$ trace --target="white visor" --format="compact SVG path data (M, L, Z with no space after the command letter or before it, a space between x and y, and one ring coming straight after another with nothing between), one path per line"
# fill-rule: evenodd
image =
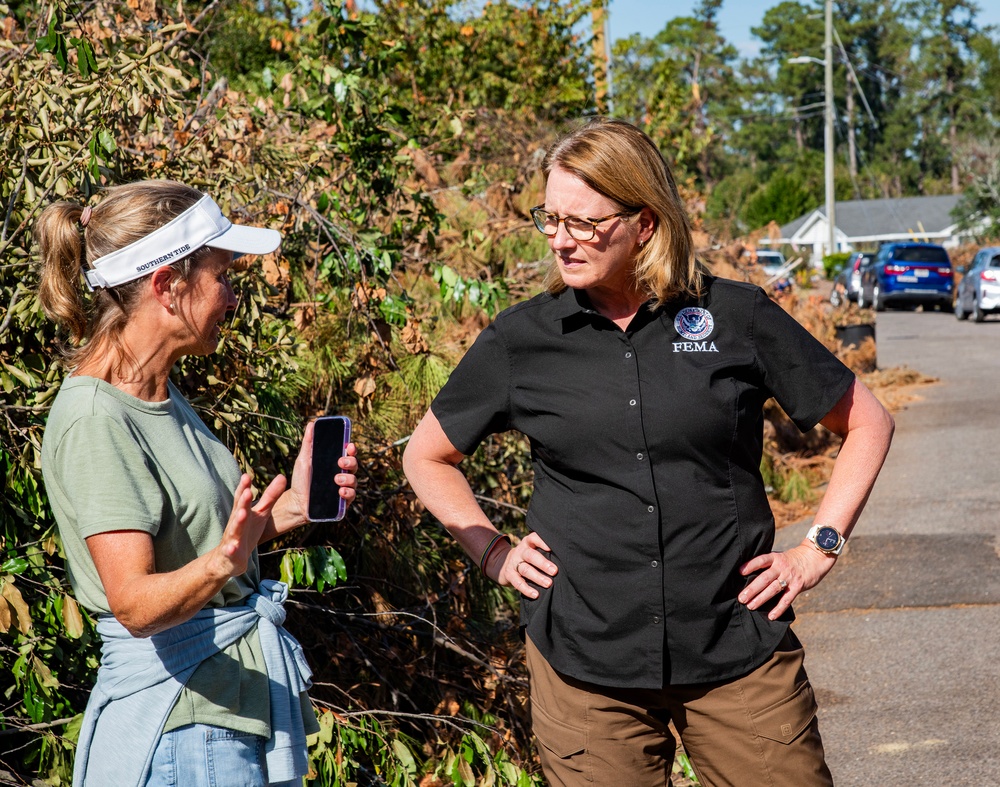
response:
M207 195L166 224L131 244L93 261L93 268L84 271L90 289L114 287L146 275L160 267L174 262L205 246L234 252L239 254L265 254L274 251L281 243L281 233L271 229L234 225L225 217L217 204Z

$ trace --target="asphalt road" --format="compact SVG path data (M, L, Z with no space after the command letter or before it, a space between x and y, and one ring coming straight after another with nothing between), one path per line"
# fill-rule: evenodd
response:
M894 443L878 482L845 553L825 582L798 600L795 630L806 646L806 666L819 698L821 728L829 762L838 787L1000 786L1000 362L1000 317L977 325L944 313L886 312L878 315L876 333L879 367L907 366L940 379L937 384L917 389L920 398L897 415ZM799 542L809 522L779 531L779 548Z

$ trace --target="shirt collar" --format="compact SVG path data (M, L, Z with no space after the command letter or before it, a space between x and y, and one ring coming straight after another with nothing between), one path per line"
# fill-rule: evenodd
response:
M603 317L592 305L586 291L569 288L552 295L555 303L553 310L553 321L566 320L578 315L596 316ZM640 309L639 315L644 313L648 314L650 318L654 315L658 315L661 310L654 307L655 299L651 298Z
M579 314L599 314L593 308L585 291L567 288L552 295L555 302L553 319L557 321L566 319Z

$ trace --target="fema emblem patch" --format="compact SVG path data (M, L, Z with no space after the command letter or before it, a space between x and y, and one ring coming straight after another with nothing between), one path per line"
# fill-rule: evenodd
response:
M674 321L674 326L679 335L689 340L699 340L707 338L714 331L714 318L708 310L698 307L687 307L679 311Z

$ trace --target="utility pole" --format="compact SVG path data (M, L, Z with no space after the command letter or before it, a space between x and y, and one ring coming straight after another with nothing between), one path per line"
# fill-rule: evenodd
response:
M858 176L857 162L856 135L854 123L854 87L853 83L854 79L853 71L848 68L847 75L847 89L845 97L845 113L847 129L848 149L848 161L849 173L853 182ZM858 199L861 195L856 195Z
M833 0L825 0L825 37L824 56L825 64L825 189L826 211L829 227L827 254L833 254L835 250L835 199L834 176L834 103L833 80L833 25L832 18Z
M591 6L592 28L592 52L594 75L595 96L596 110L599 115L608 115L610 110L609 67L608 46L606 36L606 25L607 11L605 7L605 0L594 0Z

